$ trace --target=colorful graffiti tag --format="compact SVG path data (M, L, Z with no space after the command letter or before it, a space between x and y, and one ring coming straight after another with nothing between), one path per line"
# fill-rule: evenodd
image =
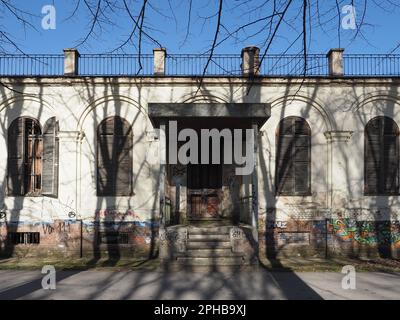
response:
M372 245L385 244L400 246L400 221L358 221L351 219L343 218L345 219L338 219L330 221L330 230L342 241L354 241L360 244Z

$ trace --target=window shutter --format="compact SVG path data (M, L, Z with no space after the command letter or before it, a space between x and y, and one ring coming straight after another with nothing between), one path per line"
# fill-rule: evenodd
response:
M128 131L125 136L115 136L116 153L115 174L115 191L116 195L122 196L126 195L127 196L131 195L132 191L131 189L132 173L132 158L131 154L132 146L132 137Z
M276 169L277 193L285 195L306 195L310 193L310 188L311 184L310 177L311 160L310 129L307 123L304 119L296 117L289 117L282 120L278 127Z
M114 136L112 135L100 134L98 138L98 153L97 176L97 185L98 195L106 196L109 195L113 195L114 191L115 169L113 166L114 148Z
M119 117L111 117L106 119L99 125L98 130L97 161L97 194L100 196L128 196L132 194L132 151L133 143L131 127L127 121Z
M10 125L8 133L8 164L7 187L8 195L13 196L19 196L24 194L24 137L24 118L18 118Z
M385 193L397 193L398 189L399 189L398 178L399 155L398 148L397 135L385 135L383 143L384 149L384 154L382 155L383 163L383 180L382 182Z
M399 190L399 153L398 136L399 134L397 125L390 117L376 117L368 122L365 129L364 171L365 189L365 194L370 195L381 195L398 194Z
M58 197L58 185L59 163L59 150L58 127L58 122L55 117L51 117L53 118L48 119L44 126L43 135L43 156L42 179L42 195L54 197Z
M294 189L295 193L305 194L310 192L310 166L311 168L310 159L311 161L309 141L311 139L306 135L295 135L294 150L295 148L294 155L294 168L295 184Z
M292 143L293 145L293 136L291 135L289 136L279 135L278 147L277 164L278 192L281 193L288 193L293 192L294 185L293 162L292 150L293 150Z
M379 132L375 133L372 129L369 132L367 128L366 136L365 159L365 192L368 194L378 194L380 187L379 188L380 165L380 136Z

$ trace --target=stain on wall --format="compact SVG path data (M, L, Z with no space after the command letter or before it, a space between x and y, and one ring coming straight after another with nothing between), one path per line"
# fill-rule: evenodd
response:
M105 252L111 249L118 249L122 254L126 253L133 258L136 254L147 255L150 250L157 251L158 233L159 224L157 220L139 220L140 217L134 212L129 210L122 212L115 210L99 210L95 212L94 219L88 220L74 220L32 221L22 221L0 222L0 255L8 255L11 251L12 255L27 256L60 254L69 256L79 256L82 245L83 256L90 256L94 254L94 251ZM12 244L8 235L9 232L40 232L40 244ZM124 240L120 243L118 239Z

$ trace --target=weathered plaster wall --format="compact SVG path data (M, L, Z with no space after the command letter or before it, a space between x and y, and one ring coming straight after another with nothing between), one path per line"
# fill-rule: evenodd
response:
M104 212L102 212L103 219L88 220L84 221L55 219L50 221L20 221L16 222L0 223L0 250L1 256L6 256L10 255L22 257L47 256L69 256L77 258L81 257L88 258L107 258L117 260L121 257L151 258L157 256L158 252L158 223L153 221L146 221L142 222L136 221L130 221L132 222L117 220L110 218L116 214L112 212L107 213L107 218L104 218ZM13 245L6 241L8 232L17 232L31 232L40 233L40 245L34 244ZM116 240L118 236L121 240Z
M118 219L140 223L157 220L159 211L158 186L159 182L158 143L146 112L148 102L260 102L272 104L271 117L260 130L260 138L258 166L259 227L260 233L269 221L299 221L347 218L363 221L398 220L400 205L398 196L382 197L363 196L363 163L364 125L376 115L385 115L391 117L400 125L399 90L399 79L307 79L260 79L252 83L240 78L206 78L198 96L194 97L197 87L197 79L185 78L93 78L60 78L36 78L2 79L2 82L25 94L20 95L5 88L1 88L0 115L0 182L0 207L6 211L6 222L43 221L69 220L69 212L75 212L78 218L88 223L94 221L98 210L116 210L123 214ZM57 199L45 197L5 197L7 154L6 150L7 128L17 116L30 116L38 119L42 125L52 116L56 116L60 125L60 162L59 195ZM134 133L133 162L133 175L134 195L130 197L97 197L95 175L96 127L105 117L118 114L132 124ZM274 191L275 134L279 121L286 116L300 116L306 119L312 129L312 194L308 197L276 197ZM131 217L127 212L134 212L135 218Z

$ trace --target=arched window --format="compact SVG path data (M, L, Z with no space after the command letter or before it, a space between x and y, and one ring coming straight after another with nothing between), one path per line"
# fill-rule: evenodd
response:
M365 128L364 151L364 191L366 195L391 195L399 193L399 129L396 123L389 117L380 116L374 118L368 122Z
M8 183L8 194L13 196L30 195L40 195L42 187L42 166L43 144L42 133L40 125L38 121L34 119L26 117L19 117L12 122L8 131L8 173L7 177Z
M277 140L276 167L276 191L278 195L288 195L292 196L299 195L310 195L311 191L311 130L306 120L299 117L288 117L281 120L278 127L276 139Z
M97 136L97 194L100 196L128 196L132 195L132 148L133 138L131 126L125 119L117 116L107 118L101 122L98 127Z

